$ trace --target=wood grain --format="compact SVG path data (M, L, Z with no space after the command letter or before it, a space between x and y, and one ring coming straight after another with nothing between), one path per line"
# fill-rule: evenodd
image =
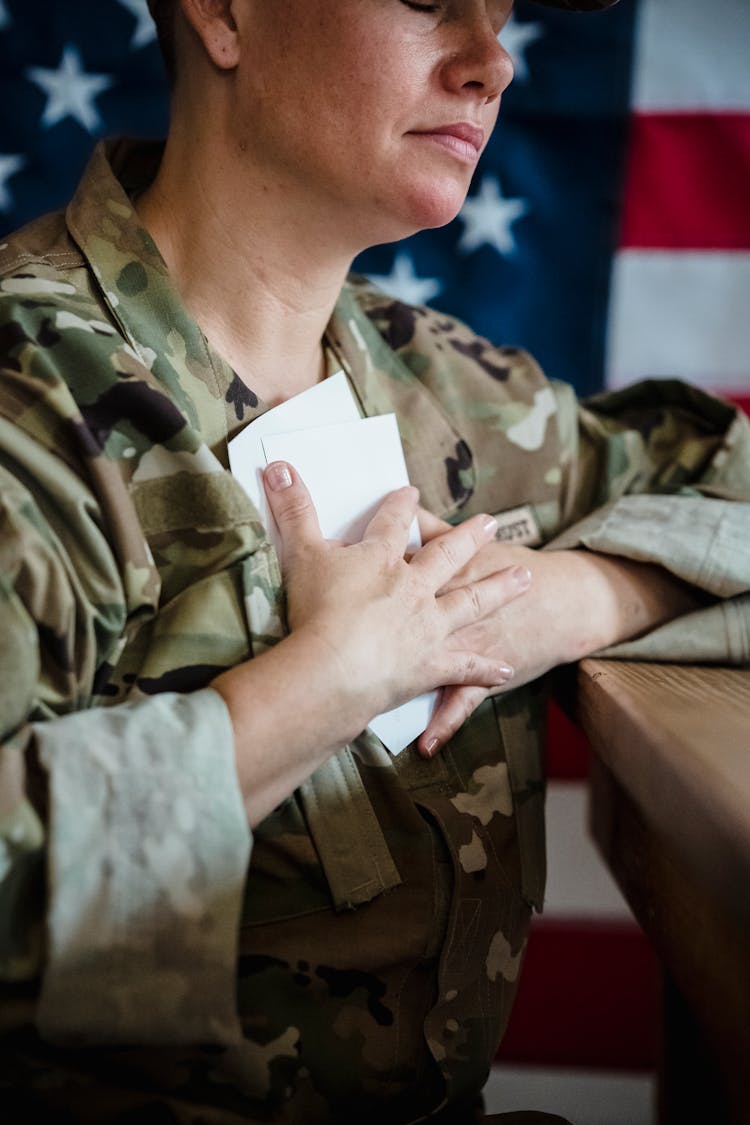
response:
M660 1081L660 1122L664 1125L683 1125L692 1120L719 1125L746 1125L750 1120L750 709L750 670L587 661L579 669L579 713L593 750L591 770L591 827L604 859L660 957L665 973L664 1047Z
M579 671L579 714L595 753L632 798L644 820L680 854L697 877L707 882L718 896L750 926L750 670L586 660Z

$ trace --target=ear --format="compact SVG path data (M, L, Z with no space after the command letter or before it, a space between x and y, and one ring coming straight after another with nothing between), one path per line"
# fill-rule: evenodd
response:
M223 70L233 69L239 63L239 40L237 24L234 17L235 0L180 0L180 5L184 18L201 41L207 53L215 66Z

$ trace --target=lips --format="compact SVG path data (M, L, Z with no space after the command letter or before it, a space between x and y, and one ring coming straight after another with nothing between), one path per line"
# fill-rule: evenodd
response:
M440 137L445 137L447 141L451 138L468 145L475 150L477 155L481 152L484 140L484 132L481 128L464 122L442 125L433 129L413 130L416 135Z

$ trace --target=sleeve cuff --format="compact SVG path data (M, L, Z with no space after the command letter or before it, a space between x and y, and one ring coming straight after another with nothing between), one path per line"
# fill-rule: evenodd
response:
M77 713L35 728L40 757L50 776L48 957L38 1012L39 1030L50 1041L76 1043L232 1043L242 1037L235 1005L237 936L251 837L236 776L231 722L222 698L210 688L187 695L168 693L111 709Z
M689 663L745 665L750 662L750 595L744 595L697 611L668 622L644 636L600 651L595 656L621 659Z
M685 581L717 597L733 597L750 589L750 504L680 495L628 495L598 510L569 528L547 545L547 549L571 549L583 546L593 551L660 565Z

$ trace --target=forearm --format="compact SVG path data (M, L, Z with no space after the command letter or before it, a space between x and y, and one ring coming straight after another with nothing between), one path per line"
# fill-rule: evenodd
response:
M700 607L705 601L705 596L658 565L638 562L584 550L538 552L536 564L531 566L540 597L545 599L558 650L564 658L555 663L567 663L614 644L635 638L670 620Z
M522 599L510 603L475 630L474 644L507 661L515 671L506 688L510 690L536 679L559 665L572 663L592 653L643 634L676 617L703 605L705 595L671 575L665 568L583 550L559 550L539 551L493 543L480 554L468 570L475 575L493 567L527 565L532 577L529 593ZM449 686L443 694L441 704L420 740L420 750L429 756L435 753L469 716L487 693L481 689Z
M254 827L324 762L357 735L373 717L343 682L339 684L330 652L324 651L315 637L302 631L292 634L264 654L217 677L210 686L221 695L227 707L233 727L238 780L250 827Z

